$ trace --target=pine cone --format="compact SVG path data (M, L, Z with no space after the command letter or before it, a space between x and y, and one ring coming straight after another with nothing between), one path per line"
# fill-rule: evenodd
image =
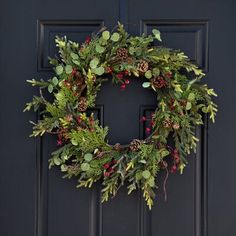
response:
M133 139L130 144L130 150L133 151L138 151L140 147L141 143L141 141L137 139Z
M79 102L78 105L78 109L81 113L82 112L87 110L87 101L85 97L81 97Z
M159 89L163 87L167 87L167 83L164 79L163 77L159 76L158 77L154 77L151 82L152 82L152 84L155 88Z
M148 70L149 66L147 61L141 60L140 61L137 66L137 68L140 72L144 73Z
M177 123L175 123L172 125L173 129L178 130L180 127L181 126Z
M113 147L116 151L119 151L121 148L121 144L120 143L116 143Z
M171 120L167 119L166 118L163 122L163 126L166 128L171 128L172 127L172 123Z
M128 50L125 48L118 48L117 51L117 57L122 60L126 59L128 56Z

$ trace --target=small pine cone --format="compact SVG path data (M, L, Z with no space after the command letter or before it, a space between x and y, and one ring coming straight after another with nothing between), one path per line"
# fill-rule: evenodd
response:
M137 68L140 72L144 73L148 70L149 66L148 62L143 60L140 60L140 61L137 66Z
M121 148L121 144L120 143L116 143L113 147L116 151L119 151Z
M166 128L171 128L172 127L172 123L171 120L167 119L166 118L163 122L163 126Z
M87 110L87 101L85 97L81 97L78 104L78 109L81 113L82 112Z
M164 79L163 77L159 76L158 77L154 77L151 82L152 82L152 84L155 88L159 89L163 87L167 87L167 83Z
M128 56L128 50L125 48L118 48L117 51L117 57L122 60L126 59Z
M140 147L141 143L141 141L137 139L133 139L130 144L130 150L133 151L138 151Z
M172 125L173 129L178 130L180 127L181 126L177 123L175 123Z

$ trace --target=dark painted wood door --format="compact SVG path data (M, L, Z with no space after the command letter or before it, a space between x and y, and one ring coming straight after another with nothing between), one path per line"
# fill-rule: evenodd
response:
M99 1L91 0L84 1L66 0L38 0L30 1L2 0L0 4L0 69L1 73L0 100L1 107L0 126L1 167L0 176L0 236L7 236L127 236L236 236L236 191L234 185L236 177L235 169L236 165L234 141L236 128L235 126L236 114L234 110L235 75L234 71L236 64L234 55L236 50L235 13L236 3L232 0L178 0L125 0L115 1L103 0ZM24 105L35 91L25 84L25 80L34 77L48 78L52 72L46 57L55 54L54 35L64 35L73 40L83 41L89 33L97 30L104 24L110 29L119 21L125 24L127 30L133 34L149 33L154 28L159 28L162 33L163 42L165 46L183 50L207 73L206 80L210 86L214 87L219 95L217 100L220 109L216 125L206 125L196 131L200 139L199 147L196 155L190 155L188 168L182 176L177 174L170 176L168 183L168 202L164 201L162 186L157 192L157 199L152 212L148 211L139 192L128 197L124 188L115 199L102 205L99 202L99 184L91 190L76 190L76 180L69 181L61 178L62 175L58 169L48 170L48 160L50 153L55 147L55 140L49 137L42 140L28 139L32 127L26 121L37 119L33 113L22 113ZM110 83L104 85L98 99L97 114L103 124L110 126L110 143L118 142L125 143L134 137L143 138L145 127L139 123L139 116L151 114L155 101L153 94L141 88L141 83L132 79L129 88L123 92ZM164 176L163 172L158 179L161 184Z

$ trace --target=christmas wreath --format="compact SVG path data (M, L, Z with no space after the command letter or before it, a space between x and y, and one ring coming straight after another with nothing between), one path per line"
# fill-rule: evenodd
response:
M32 101L26 104L26 111L32 109L40 114L40 118L36 123L32 122L33 126L32 136L42 136L47 133L57 136L58 149L52 153L49 166L59 166L65 177L70 178L74 176L78 178L78 187L91 187L93 183L102 180L102 202L107 201L110 196L115 196L121 186L126 183L128 190L128 194L137 189L141 189L148 206L151 208L155 194L154 190L157 186L156 177L160 169L165 169L167 173L179 171L182 173L187 162L186 157L191 151L196 149L198 139L195 135L195 126L203 124L203 113L210 113L210 119L214 122L217 105L210 99L217 94L205 84L200 83L204 73L196 65L192 64L188 58L183 52L153 45L154 40L161 41L160 32L156 29L152 29L152 35L130 36L124 29L123 25L119 23L117 27L111 32L104 28L80 44L69 40L65 37L61 38L57 37L55 41L59 51L59 57L49 59L55 71L55 76L47 80L27 80L33 86L39 86L39 94L33 97ZM156 93L158 104L151 117L141 117L141 121L148 122L150 126L145 130L150 135L144 140L134 139L127 145L122 145L118 143L114 145L109 144L106 138L108 131L108 127L102 127L88 109L94 108L97 94L103 82L109 80L119 85L123 91L130 84L129 77L131 76L144 80L142 86L146 89L153 89ZM43 93L46 89L53 96L46 99Z

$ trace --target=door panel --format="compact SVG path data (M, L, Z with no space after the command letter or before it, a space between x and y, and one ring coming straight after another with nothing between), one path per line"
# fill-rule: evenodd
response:
M235 113L233 109L236 83L233 77L236 65L234 56L236 36L235 27L236 19L234 11L236 4L233 0L197 1L152 0L144 1L139 0L97 1L93 0L81 1L44 0L25 1L3 0L0 7L0 70L1 74L0 101L1 108L0 125L1 168L0 177L1 194L0 199L0 235L9 236L72 236L76 235L89 236L154 236L158 235L165 236L175 235L188 236L236 236L235 226L236 192L232 184L236 178L236 161L234 154ZM116 197L107 203L100 204L100 182L91 189L76 189L76 179L68 180L62 178L62 173L56 168L48 170L48 159L51 153L56 147L54 138L48 136L42 139L28 139L31 129L26 121L38 119L33 113L22 113L24 104L30 100L35 90L26 85L25 80L33 78L48 78L53 74L47 58L57 54L54 41L56 35L61 36L66 35L69 39L81 42L91 33L96 31L105 24L110 30L116 25L118 20L122 22L129 33L136 34L149 34L154 27L161 31L164 46L182 50L207 73L205 81L216 90L219 95L217 102L220 108L216 125L209 125L206 117L206 125L195 130L200 140L197 153L189 156L189 164L182 176L178 174L169 175L167 186L167 201L164 200L163 180L167 177L163 170L158 177L159 187L157 191L157 198L152 211L148 210L140 192L127 196L126 188L122 188ZM93 110L102 125L108 125L110 129L108 138L110 143L127 143L134 138L146 138L145 129L147 124L138 122L141 116L150 116L156 104L156 99L153 92L142 88L142 80L131 77L131 82L125 91L120 91L119 87L106 81L98 95L96 109Z

